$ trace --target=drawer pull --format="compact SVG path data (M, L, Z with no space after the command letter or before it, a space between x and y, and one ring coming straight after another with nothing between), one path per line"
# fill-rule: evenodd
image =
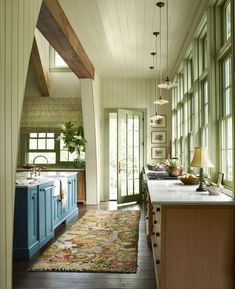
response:
M39 190L45 192L52 189L56 187L55 185L51 185L51 186L44 189L41 189Z
M154 224L157 224L157 221L155 219Z
M157 247L157 245L158 244L154 243L154 247Z
M156 237L160 237L160 233L158 232L156 232Z
M156 264L159 265L160 264L160 260L156 260Z

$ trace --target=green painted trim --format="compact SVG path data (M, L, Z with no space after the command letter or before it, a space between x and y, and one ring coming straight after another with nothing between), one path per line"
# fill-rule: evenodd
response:
M147 162L147 109L143 109L135 108L127 109L123 108L122 110L124 110L136 112L141 112L143 115L144 120L143 127L143 149L142 147L143 153L143 166L142 170L144 168ZM122 109L109 108L105 108L104 111L104 146L105 150L103 151L109 151L109 134L108 136L109 130L109 124L108 119L109 113L114 112L119 112L117 111ZM104 186L104 192L105 190L104 196L104 200L107 201L109 200L109 186L108 182L109 178L109 163L108 154L106 153L105 155L105 152L103 157L104 163L104 175L108 177L107 178L103 178Z

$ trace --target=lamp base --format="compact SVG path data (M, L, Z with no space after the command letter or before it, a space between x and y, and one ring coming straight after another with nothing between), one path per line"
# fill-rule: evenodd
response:
M207 191L207 188L203 186L202 187L200 186L195 190L199 192L203 192Z
M203 168L200 168L199 183L199 187L195 190L199 192L203 192L207 191L207 190L204 179L203 178Z

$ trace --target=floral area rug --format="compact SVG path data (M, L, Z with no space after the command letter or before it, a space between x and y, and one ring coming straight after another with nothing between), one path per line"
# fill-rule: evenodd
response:
M28 271L64 271L87 272L104 272L135 273L137 269L137 255L138 233L140 211L108 211L90 210L80 219L54 243L39 257Z

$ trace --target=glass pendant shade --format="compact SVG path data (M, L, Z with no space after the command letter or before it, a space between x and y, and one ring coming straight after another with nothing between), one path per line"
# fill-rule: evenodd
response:
M170 81L168 77L167 77L165 82L158 85L159 88L167 89L171 89L175 87L177 87L177 83L173 82Z
M163 118L163 116L157 114L157 111L155 114L150 117L151 124L152 123L153 123L158 120Z
M177 83L173 82L170 81L168 76L167 76L165 82L162 82L162 79L161 82L158 86L160 88L167 89L171 89L175 87L177 87ZM166 6L167 10L166 17L167 35L166 40L167 48L166 46L167 50L167 75L170 73L168 73L169 67L169 59L168 54L169 56L168 49L169 51L168 42L168 36L169 32L168 25L168 0L166 2ZM160 8L164 6L158 5L159 9Z
M162 99L161 96L156 100L155 99L154 104L161 105L163 105L169 103L169 101L165 99Z

